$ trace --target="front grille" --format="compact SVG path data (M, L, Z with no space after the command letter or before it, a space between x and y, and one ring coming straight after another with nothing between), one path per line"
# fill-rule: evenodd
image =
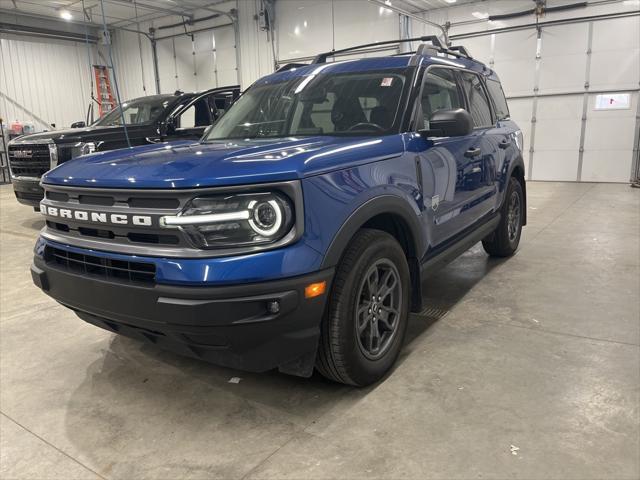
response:
M17 144L9 146L9 161L12 173L16 176L36 177L40 177L51 168L49 146L49 144Z
M180 241L176 235L155 233L147 233L132 231L117 233L106 228L95 228L91 227L75 226L64 223L47 220L46 223L49 228L64 232L69 232L87 237L93 237L105 239L126 239L131 243L151 244L178 245Z
M155 264L144 262L133 262L76 253L54 247L48 246L45 249L44 258L47 263L55 265L69 271L110 280L133 283L153 283L155 280L155 275L156 271Z
M117 203L120 205L127 205L131 208L158 209L177 209L181 206L180 199L176 198L162 197L139 197L135 196L119 197L107 195L99 195L77 194L77 202L82 205L103 206L111 207ZM69 194L52 191L46 191L46 198L60 202L69 202Z
M18 198L26 200L39 202L42 198L42 194L41 193L37 193L25 192L15 191L15 196Z

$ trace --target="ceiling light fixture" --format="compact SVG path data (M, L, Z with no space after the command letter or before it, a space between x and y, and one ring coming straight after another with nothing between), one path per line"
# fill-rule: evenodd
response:
M489 14L485 12L481 12L476 11L472 12L472 16L473 16L479 19L487 19L489 16Z
M67 10L61 10L60 13L60 17L63 19L68 21L72 19L73 17L71 13Z

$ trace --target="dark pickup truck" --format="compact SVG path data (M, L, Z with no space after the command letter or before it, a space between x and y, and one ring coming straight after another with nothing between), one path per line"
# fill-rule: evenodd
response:
M19 202L37 208L44 195L39 183L42 175L52 168L73 158L96 151L104 151L146 144L179 140L197 140L201 138L206 128L217 120L240 95L240 86L228 86L200 92L166 94L147 96L124 102L121 109L112 110L88 127L52 131L22 136L11 141L8 146L9 165L15 194ZM123 113L127 129L126 134L122 122Z

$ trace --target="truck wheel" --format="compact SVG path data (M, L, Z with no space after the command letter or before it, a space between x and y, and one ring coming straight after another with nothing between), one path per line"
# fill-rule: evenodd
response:
M524 212L524 202L522 186L516 178L511 177L509 181L504 203L501 212L501 219L495 231L482 241L484 250L490 255L496 257L507 257L512 255L518 247L521 235Z
M323 376L338 382L359 386L369 385L383 377L393 365L402 346L406 330L410 305L410 274L404 251L396 240L386 232L363 228L352 239L337 269L326 314L321 326L321 336L316 363L316 367Z

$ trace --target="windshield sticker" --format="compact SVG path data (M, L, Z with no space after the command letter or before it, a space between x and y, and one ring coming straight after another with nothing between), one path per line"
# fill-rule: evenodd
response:
M392 85L393 79L392 77L386 77L382 79L381 86L384 87L388 87Z

